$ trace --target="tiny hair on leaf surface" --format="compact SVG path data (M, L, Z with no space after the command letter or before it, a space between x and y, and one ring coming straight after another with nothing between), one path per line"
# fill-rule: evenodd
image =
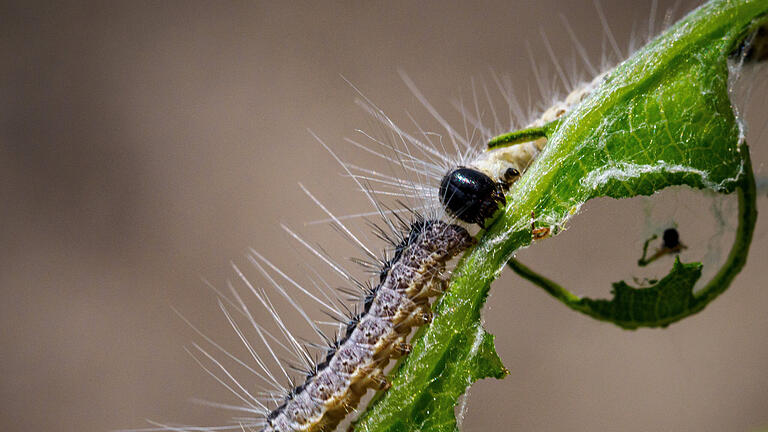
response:
M457 431L454 409L458 399L473 382L484 377L502 377L508 373L495 352L492 336L482 328L481 311L491 285L517 250L532 243L531 214L537 227L551 227L554 233L590 199L600 197L624 198L652 194L667 187L681 185L723 193L744 192L745 176L751 177L748 154L729 96L729 55L750 31L766 19L768 0L710 1L696 9L615 68L588 98L544 131L548 145L507 194L507 206L479 237L479 243L467 252L454 271L449 290L436 306L434 322L414 336L412 353L397 365L392 377L392 387L372 403L352 426L356 431ZM725 288L741 267L726 265L717 276L730 280L717 286ZM736 242L737 253L746 258L748 244ZM494 140L495 145L520 141L514 133L509 140ZM694 271L694 267L683 265L683 269Z

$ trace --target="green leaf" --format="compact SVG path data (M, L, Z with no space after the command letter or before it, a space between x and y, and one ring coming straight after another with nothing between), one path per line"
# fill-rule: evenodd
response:
M677 258L669 274L652 286L644 288L633 288L623 281L613 283L613 300L583 298L584 305L594 311L595 316L611 321L625 328L636 328L640 326L664 326L685 314L695 302L693 291L694 284L701 276L702 265L698 263L682 264Z
M491 284L515 251L532 243L531 214L538 226L560 227L589 199L602 196L619 198L651 194L670 185L685 185L729 193L739 185L748 163L746 146L740 146L739 128L728 96L728 56L754 21L768 12L768 0L720 1L712 1L697 9L616 68L590 96L546 132L549 144L509 193L506 208L480 237L478 244L464 256L455 269L449 290L436 306L434 322L415 336L412 353L395 369L392 388L371 405L354 425L357 431L455 431L454 407L458 398L473 381L486 376L502 377L506 372L493 349L492 338L482 329L480 312ZM731 280L739 270L729 270Z
M699 312L727 289L732 281L745 265L757 218L756 203L756 187L748 151L744 145L745 164L742 178L737 189L739 201L739 224L733 246L722 268L705 287L694 293L693 289L701 274L702 265L698 263L683 264L677 258L670 273L661 280L646 288L634 288L621 281L613 284L613 300L580 298L554 282L538 274L515 259L511 259L508 264L517 274L539 286L569 307L599 320L608 321L627 329L635 329L641 327L663 327Z
M612 322L621 327L628 329L635 329L639 327L664 327L693 313L697 300L693 292L694 285L701 276L702 265L698 263L683 264L677 258L669 274L649 287L635 288L622 281L613 284L613 296L611 300L572 297L562 298L556 294L564 289L553 282L537 274L516 260L510 260L509 265L518 274L545 289L573 309L600 320Z
M594 311L595 315L611 321L625 328L636 328L640 326L665 326L679 317L686 314L695 301L693 293L693 288L696 282L701 276L702 265L698 263L682 264L677 258L669 274L652 286L644 288L633 288L623 281L613 283L613 300L608 300L584 298L582 303Z

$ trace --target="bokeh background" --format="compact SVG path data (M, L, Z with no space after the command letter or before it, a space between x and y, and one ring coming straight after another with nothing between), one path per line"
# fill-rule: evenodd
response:
M311 129L345 157L343 139L372 121L353 101L359 96L342 75L399 123L411 128L406 111L432 130L439 131L396 72L404 69L438 109L451 113L451 100L467 95L472 79L492 83L490 70L510 75L513 90L525 104L539 99L530 59L554 72L541 32L547 35L554 54L570 70L585 72L559 16L563 14L595 63L611 49L592 0L468 2L4 2L0 7L0 429L4 431L94 431L146 427L145 418L205 425L223 424L229 414L189 402L192 397L235 403L183 350L199 338L171 309L176 308L218 342L230 347L238 344L203 279L220 288L233 276L230 260L247 267L244 255L253 246L290 274L303 274L306 255L279 229L279 222L292 226L339 257L354 252L325 226L303 224L324 217L296 186L300 180L341 215L370 210L330 156L306 130ZM576 314L508 271L496 282L486 308L486 323L511 374L504 380L484 380L471 388L464 416L463 430L751 431L768 425L768 314L766 220L760 218L749 264L727 293L700 314L663 330L628 331ZM652 199L590 202L565 233L522 252L521 259L584 294L608 295L611 281L664 274L670 259L647 271L633 266L645 237L676 222L689 249L682 257L712 263L724 253L711 241L727 241L733 230L733 202L684 191L670 191ZM621 48L646 31L652 15L657 25L674 1L659 1L655 13L650 1L602 1L603 10ZM765 87L746 109L758 176L767 174ZM684 1L672 15L678 17L696 4ZM764 192L759 211L768 214ZM715 222L721 209L726 223Z

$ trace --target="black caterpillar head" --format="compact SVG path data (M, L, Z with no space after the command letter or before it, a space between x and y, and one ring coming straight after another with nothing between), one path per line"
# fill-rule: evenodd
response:
M458 167L444 176L441 182L439 192L441 201L448 211L461 220L470 223L475 223L483 227L485 221L489 218L502 206L506 204L503 185L495 181L485 174L472 168Z

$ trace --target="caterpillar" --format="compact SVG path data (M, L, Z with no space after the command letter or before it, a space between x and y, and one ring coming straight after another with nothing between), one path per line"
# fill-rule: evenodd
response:
M239 409L259 416L237 419L238 424L215 429L233 429L260 428L265 431L324 431L334 429L350 412L354 411L367 390L388 388L384 370L390 361L409 353L407 338L412 328L428 323L430 314L429 300L444 291L447 285L447 263L473 244L469 231L451 218L482 227L505 202L504 193L524 172L546 145L546 138L541 137L530 141L485 152L467 142L462 142L461 162L446 172L446 164L455 163L440 152L405 133L371 104L370 112L391 127L394 136L411 149L405 152L389 142L390 155L384 157L406 172L441 173L439 188L422 182L410 184L398 178L355 167L351 164L342 164L357 182L365 180L391 186L403 197L427 196L437 198L451 216L447 222L438 217L422 216L424 208L390 210L377 207L375 212L385 218L386 229L379 228L378 235L389 243L394 255L390 258L366 254L374 263L362 263L378 272L378 282L373 286L357 283L364 293L360 312L351 313L338 336L327 341L321 361L314 361L283 325L278 325L291 350L306 362L308 370L303 383L294 385L281 396L270 394L268 398L278 404L273 408L251 396L242 388L246 406ZM582 85L530 123L528 127L538 127L558 119L589 94L604 78L604 72L591 81ZM271 316L276 317L276 310L265 294L256 294ZM254 326L264 344L277 338ZM331 219L347 236L352 235L330 212ZM277 381L257 359L267 381ZM165 430L213 430L205 428L164 427ZM412 156L413 148L429 156L427 160ZM398 215L403 211L412 212L409 221ZM368 186L358 183L363 190Z
M342 329L331 339L315 329L327 343L319 347L323 354L318 362L296 341L282 321L265 291L250 284L239 270L238 273L275 321L290 349L302 363L306 375L303 382L286 389L279 386L261 358L256 357L262 376L275 388L266 399L278 405L272 408L248 395L244 390L234 391L248 406L239 408L257 416L239 419L238 425L230 428L257 428L264 432L314 431L333 431L358 405L368 390L386 390L389 385L384 372L390 361L408 354L410 349L407 339L413 328L430 323L431 317L430 300L445 291L449 282L448 262L474 244L473 236L461 223L482 225L504 201L504 193L525 170L544 147L546 138L485 152L467 140L455 146L455 150L466 163L449 170L457 163L456 159L403 131L369 100L363 96L362 106L390 132L387 140L364 135L386 151L350 141L356 146L384 159L399 172L399 176L386 174L343 161L321 140L317 139L342 166L375 207L374 212L349 215L344 217L378 216L384 220L384 227L374 226L375 234L389 244L392 256L377 257L335 216L305 189L307 193L329 217L318 222L330 222L363 250L370 261L356 261L379 276L374 286L349 278L362 291L360 311L348 313ZM603 79L604 73L554 105L530 125L535 126L555 120L584 98ZM399 200L418 200L421 205L413 206L401 203L399 210L382 206L375 195L393 195ZM254 326L265 346L271 341L282 344L254 322ZM266 259L257 254L254 262L265 275L264 264L277 271ZM338 321L344 321L342 311L335 310L330 314ZM163 425L164 430L188 430L183 427ZM460 173L465 173L470 181L459 185ZM442 176L440 188L433 187L432 180ZM344 273L325 257L320 257L339 273ZM273 282L283 297L289 298L290 294ZM300 308L295 307L312 326L311 321ZM245 304L238 300L238 309L246 310ZM232 378L227 369L221 368L223 375ZM317 300L319 304L331 309L326 301ZM404 80L418 93L406 76ZM404 211L411 215L406 217L399 215ZM270 348L276 363L280 362Z
M409 353L410 349L407 339L413 328L429 323L431 319L430 299L443 293L448 285L447 263L475 243L474 239L467 229L456 222L452 217L470 223L483 223L477 213L462 211L453 212L450 205L460 193L445 205L450 213L446 215L428 210L433 203L427 198L420 212L406 207L411 216L407 219L394 210L383 209L360 181L374 178L351 173L354 165L343 162L326 146L328 150L342 165L374 204L386 228L375 225L377 235L389 243L393 256L376 257L321 203L304 187L305 192L326 212L336 227L366 251L366 255L375 262L361 260L357 261L378 273L378 282L373 286L354 281L363 292L361 312L347 314L343 330L331 339L314 327L327 342L321 361L315 362L290 333L264 290L252 286L238 269L238 273L275 321L297 357L303 361L306 372L304 382L287 389L278 389L285 395L271 394L268 399L279 401L277 408L270 409L262 402L254 405L255 398L241 398L250 406L247 410L260 417L242 419L238 427L256 427L265 432L316 431L333 431L359 403L368 390L385 390L389 385L384 372L389 362ZM483 156L471 166L483 167L496 166L496 173L501 169L523 172L536 153L528 152L528 144L503 149L495 160ZM392 153L401 157L387 157L407 172L416 158L404 159L397 148L391 147ZM403 197L416 197L415 192L422 193L430 186L424 184L408 187L398 184ZM261 340L267 345L276 338L254 323ZM255 356L266 380L278 384L260 358ZM278 270L258 253L254 262L266 276L263 264ZM220 367L225 375L231 378L230 373L203 350L204 355ZM182 427L163 425L164 430L188 430ZM464 197L463 208L477 197ZM286 291L273 283L284 297L291 297ZM339 321L342 314L338 309L331 314ZM239 309L248 310L243 302L239 300ZM484 168L493 176L494 168ZM317 300L331 310L327 302ZM233 324L239 335L241 330Z
M361 312L350 317L342 336L329 344L323 360L310 370L304 383L292 388L279 406L265 414L263 432L331 431L357 406L368 389L385 390L389 386L384 371L389 362L411 352L407 338L413 328L429 323L431 319L429 300L447 290L446 263L472 245L475 241L465 227L435 218L426 218L412 210L410 223L394 212L389 212L399 228L388 230L378 229L379 235L390 243L394 251L392 259L380 259L379 280L376 286L366 289ZM442 180L439 193L443 204L451 215L463 222L481 224L496 211L495 206L504 200L503 192L527 167L544 146L546 139L541 139L480 154L467 168L461 167L450 171ZM587 95L602 78L601 74L589 85L575 91L540 117L535 124L556 120ZM398 161L401 166L406 166L402 159L389 158L390 162ZM338 159L347 170L352 166ZM387 213L379 209L380 215L387 219ZM358 183L363 177L352 175Z

